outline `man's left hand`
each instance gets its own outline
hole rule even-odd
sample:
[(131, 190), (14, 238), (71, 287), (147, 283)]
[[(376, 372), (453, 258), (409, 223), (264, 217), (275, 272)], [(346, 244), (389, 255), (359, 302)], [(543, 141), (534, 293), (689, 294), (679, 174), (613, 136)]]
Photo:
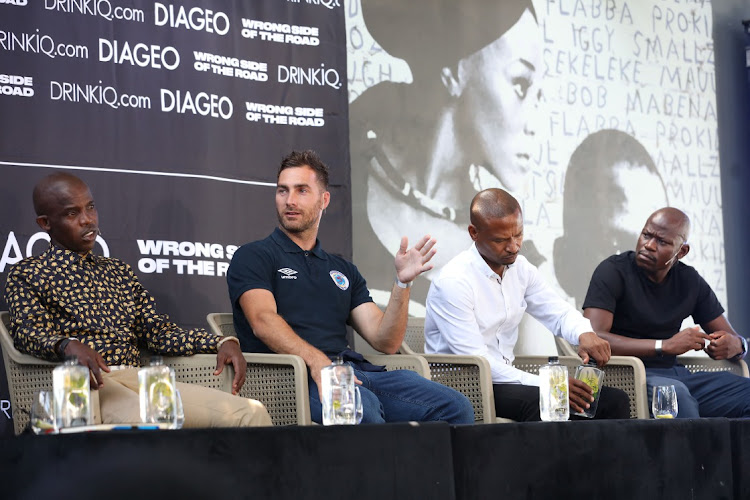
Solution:
[(730, 359), (736, 356), (742, 352), (742, 344), (740, 338), (725, 331), (719, 330), (709, 334), (710, 340), (709, 344), (704, 349), (710, 357), (717, 360)]
[(601, 338), (593, 332), (587, 332), (580, 335), (579, 342), (578, 355), (582, 358), (582, 362), (586, 364), (590, 358), (594, 358), (601, 369), (609, 360), (611, 356), (611, 348), (609, 342)]
[(246, 378), (247, 363), (242, 354), (239, 344), (232, 340), (224, 342), (219, 349), (217, 356), (217, 366), (214, 375), (218, 375), (222, 373), (225, 365), (233, 365), (235, 373), (232, 385), (232, 394), (237, 395), (244, 383)]
[(424, 272), (428, 271), (434, 267), (429, 262), (436, 253), (435, 244), (437, 240), (426, 235), (413, 247), (407, 250), (408, 246), (408, 241), (407, 237), (402, 237), (400, 247), (395, 257), (395, 263), (397, 278), (403, 283), (408, 283)]

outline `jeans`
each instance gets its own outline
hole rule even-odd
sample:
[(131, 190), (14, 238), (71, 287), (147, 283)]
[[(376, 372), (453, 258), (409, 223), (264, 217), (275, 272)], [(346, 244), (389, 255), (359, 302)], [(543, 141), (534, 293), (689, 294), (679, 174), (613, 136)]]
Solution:
[(647, 382), (647, 394), (650, 403), (653, 392), (653, 387), (659, 385), (675, 385), (678, 405), (678, 418), (720, 417), (737, 418), (750, 418), (750, 379), (738, 376), (728, 372), (700, 372), (691, 374), (688, 369), (681, 365), (676, 365), (670, 368), (646, 368)]
[[(414, 372), (406, 370), (400, 370), (376, 372), (359, 370), (358, 365), (348, 362), (353, 367), (355, 376), (362, 382), (360, 389), (363, 407), (363, 423), (444, 421), (453, 424), (473, 424), (475, 420), (471, 402), (461, 393), (441, 384), (426, 379)], [(311, 415), (314, 422), (322, 423), (322, 407), (317, 386), (312, 378), (308, 377)]]

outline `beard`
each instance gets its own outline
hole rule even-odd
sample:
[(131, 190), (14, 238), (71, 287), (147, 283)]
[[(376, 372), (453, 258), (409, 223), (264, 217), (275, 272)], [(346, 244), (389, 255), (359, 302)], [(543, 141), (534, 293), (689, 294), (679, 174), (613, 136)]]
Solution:
[(283, 212), (277, 212), (277, 216), (279, 223), (284, 230), (290, 233), (302, 233), (314, 227), (317, 221), (316, 217), (309, 213), (300, 213), (300, 216), (295, 220), (290, 220), (285, 218)]

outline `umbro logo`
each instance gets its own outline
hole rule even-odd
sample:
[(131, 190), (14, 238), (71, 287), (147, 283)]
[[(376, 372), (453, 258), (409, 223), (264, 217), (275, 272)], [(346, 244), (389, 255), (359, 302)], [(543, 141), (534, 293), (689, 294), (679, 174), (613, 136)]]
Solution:
[(294, 276), (298, 273), (297, 271), (290, 268), (282, 268), (277, 270), (282, 274), (281, 279), (297, 279), (297, 276)]

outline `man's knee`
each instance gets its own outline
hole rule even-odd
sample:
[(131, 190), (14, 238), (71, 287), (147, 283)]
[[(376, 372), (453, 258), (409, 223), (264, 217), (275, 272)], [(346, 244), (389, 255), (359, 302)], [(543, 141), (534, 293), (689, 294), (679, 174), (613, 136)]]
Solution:
[(239, 427), (272, 426), (272, 421), (268, 412), (264, 405), (260, 402), (252, 399), (246, 399), (247, 404), (234, 415), (233, 424)]
[(473, 406), (470, 400), (463, 394), (452, 389), (454, 394), (449, 403), (446, 421), (452, 424), (473, 424), (475, 421), (475, 414)]
[(601, 396), (602, 400), (599, 402), (600, 406), (605, 405), (608, 410), (606, 415), (602, 415), (607, 418), (618, 419), (626, 419), (630, 418), (630, 399), (627, 393), (620, 389), (611, 387), (604, 387)]
[(381, 402), (374, 393), (368, 390), (360, 387), (360, 391), (363, 408), (363, 412), (362, 423), (385, 423), (384, 410)]

